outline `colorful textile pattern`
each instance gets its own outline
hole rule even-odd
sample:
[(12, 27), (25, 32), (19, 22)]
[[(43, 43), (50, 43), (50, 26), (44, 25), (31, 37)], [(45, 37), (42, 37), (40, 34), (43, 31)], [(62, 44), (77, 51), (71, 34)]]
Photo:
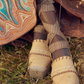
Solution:
[(36, 10), (34, 6), (34, 2), (36, 1), (32, 0), (0, 0), (0, 45), (6, 44), (18, 38), (26, 33), (34, 27), (36, 23)]

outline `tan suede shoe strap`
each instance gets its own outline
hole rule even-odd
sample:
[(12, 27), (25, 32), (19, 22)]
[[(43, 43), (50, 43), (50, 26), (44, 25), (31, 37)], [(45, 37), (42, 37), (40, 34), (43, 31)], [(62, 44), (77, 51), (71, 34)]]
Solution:
[(47, 38), (47, 43), (49, 43), (49, 45), (50, 45), (53, 39), (56, 35), (57, 34), (52, 33), (48, 33)]
[(43, 34), (47, 34), (47, 32), (46, 31), (42, 25), (38, 25), (34, 28), (34, 32), (43, 33)]
[(43, 0), (41, 4), (47, 4), (54, 3), (54, 1), (52, 0)]
[(64, 36), (60, 30), (56, 33), (49, 33), (48, 32), (47, 41), (50, 45), (52, 41), (56, 35), (58, 35), (62, 37), (66, 42), (67, 40), (65, 36)]
[(55, 11), (55, 9), (53, 5), (54, 1), (52, 0), (43, 0), (42, 3), (37, 5), (37, 10), (39, 14), (39, 17), (41, 13), (44, 12), (51, 11)]
[(72, 72), (76, 74), (78, 76), (77, 72), (73, 70), (65, 70), (67, 71), (63, 71), (55, 74), (51, 77), (52, 79), (56, 76), (66, 73)]
[(49, 47), (49, 51), (52, 53), (57, 50), (64, 48), (69, 48), (68, 42), (66, 41), (59, 41), (52, 43)]
[(45, 23), (46, 22), (42, 22), (46, 31), (48, 32), (48, 36), (47, 39), (49, 43), (50, 45), (55, 35), (59, 35), (60, 36), (65, 40), (67, 41), (67, 39), (66, 38), (60, 30), (59, 24), (57, 20), (54, 25)]
[(38, 13), (39, 11), (39, 17), (41, 13), (44, 12), (51, 11), (55, 11), (55, 9), (53, 5), (54, 4), (46, 4), (48, 5), (44, 4), (40, 5), (38, 3), (37, 8)]
[(49, 24), (42, 21), (42, 22), (44, 26), (44, 27), (48, 33), (55, 33), (56, 35), (57, 31), (58, 33), (60, 29), (59, 24), (57, 19), (56, 22), (53, 24)]

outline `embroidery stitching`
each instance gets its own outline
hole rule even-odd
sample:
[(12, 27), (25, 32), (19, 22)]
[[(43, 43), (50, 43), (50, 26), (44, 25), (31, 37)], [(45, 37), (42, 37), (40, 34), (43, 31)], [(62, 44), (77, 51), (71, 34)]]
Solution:
[(72, 70), (67, 70), (69, 71), (65, 71), (58, 73), (51, 77), (53, 80), (54, 77), (65, 73), (72, 72), (76, 74), (78, 76), (77, 72)]
[(37, 53), (30, 53), (30, 55), (29, 56), (33, 54), (34, 55), (35, 54), (36, 55), (40, 55), (48, 57), (52, 58), (51, 57), (51, 56), (43, 54)]

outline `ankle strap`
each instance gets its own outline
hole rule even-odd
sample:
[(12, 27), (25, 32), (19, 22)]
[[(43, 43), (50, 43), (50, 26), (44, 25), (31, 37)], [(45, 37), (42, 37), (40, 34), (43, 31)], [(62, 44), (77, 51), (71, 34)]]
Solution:
[(67, 41), (59, 41), (52, 43), (49, 47), (49, 51), (52, 53), (57, 50), (64, 48), (69, 48), (69, 45)]
[(43, 0), (41, 4), (50, 4), (55, 2), (52, 0)]
[(52, 0), (44, 0), (41, 2), (42, 3), (37, 5), (37, 10), (40, 17), (41, 12), (52, 11), (56, 11), (53, 5), (54, 1)]
[(47, 31), (44, 29), (43, 25), (38, 25), (34, 28), (34, 32), (42, 33), (43, 34), (47, 34)]

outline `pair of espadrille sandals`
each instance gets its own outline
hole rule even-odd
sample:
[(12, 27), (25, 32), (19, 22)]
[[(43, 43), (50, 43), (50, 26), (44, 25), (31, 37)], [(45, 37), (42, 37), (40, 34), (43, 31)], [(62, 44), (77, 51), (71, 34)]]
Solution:
[[(65, 37), (60, 30), (60, 28), (58, 24), (58, 21), (56, 21), (56, 23), (54, 25), (48, 24), (42, 21), (43, 25), (44, 26), (40, 25), (39, 24), (36, 28), (35, 26), (34, 32), (44, 33), (45, 34), (47, 30), (48, 34), (48, 42), (45, 40), (37, 39), (33, 41), (31, 50), (29, 56), (29, 66), (28, 68), (30, 76), (34, 78), (38, 78), (42, 77), (42, 78), (47, 74), (50, 69), (52, 59), (51, 54), (52, 53), (56, 50), (58, 50), (64, 48), (69, 48), (68, 42), (67, 41)], [(52, 66), (51, 77), (53, 81), (53, 84), (79, 84), (78, 76), (75, 68), (74, 67), (73, 62), (71, 57), (67, 56), (63, 56), (61, 57), (60, 57), (56, 59), (52, 62)], [(41, 13), (41, 12), (54, 11), (55, 11), (53, 4), (53, 0), (43, 0), (43, 1), (40, 5), (39, 3), (37, 9), (39, 12), (39, 17)], [(51, 44), (52, 40), (53, 39), (55, 35), (58, 35), (64, 39), (63, 41), (58, 41)], [(50, 44), (48, 48), (48, 43)]]

